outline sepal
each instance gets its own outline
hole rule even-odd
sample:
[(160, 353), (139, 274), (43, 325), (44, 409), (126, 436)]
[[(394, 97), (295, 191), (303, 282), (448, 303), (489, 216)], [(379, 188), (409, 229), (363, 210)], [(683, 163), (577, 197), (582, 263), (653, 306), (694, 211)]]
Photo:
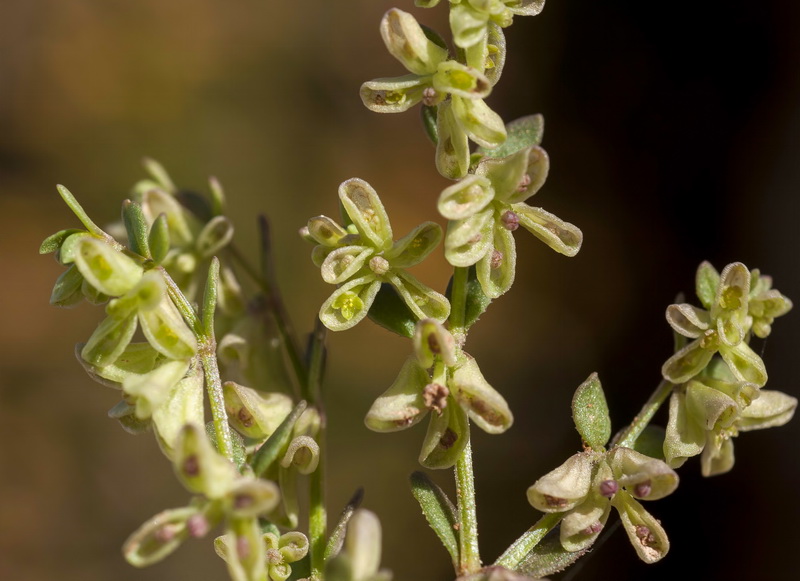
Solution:
[(592, 460), (586, 453), (579, 453), (572, 456), (560, 466), (539, 479), (534, 484), (528, 488), (527, 497), (530, 504), (536, 509), (547, 513), (568, 511), (574, 508), (583, 501), (589, 492), (592, 479)]

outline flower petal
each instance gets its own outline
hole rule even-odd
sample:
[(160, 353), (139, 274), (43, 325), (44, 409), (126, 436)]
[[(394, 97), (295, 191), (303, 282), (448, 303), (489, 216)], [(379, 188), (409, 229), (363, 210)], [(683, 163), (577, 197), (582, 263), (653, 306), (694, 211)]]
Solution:
[(610, 452), (609, 462), (615, 477), (619, 485), (625, 487), (632, 496), (642, 499), (655, 500), (662, 498), (670, 494), (677, 488), (679, 481), (678, 475), (663, 461), (651, 458), (632, 449), (623, 447), (616, 447)]
[(494, 198), (495, 192), (488, 178), (481, 175), (469, 174), (464, 178), (442, 191), (437, 204), (437, 209), (442, 216), (449, 220), (458, 220), (467, 218), (483, 210)]
[(662, 367), (662, 374), (665, 379), (676, 384), (684, 383), (699, 373), (706, 367), (713, 357), (714, 351), (706, 349), (702, 346), (702, 338), (692, 342), (677, 352), (666, 361)]
[(445, 257), (452, 266), (466, 267), (476, 263), (491, 250), (493, 242), (494, 208), (490, 207), (465, 219), (449, 222), (445, 238)]
[(519, 215), (519, 223), (529, 231), (557, 252), (570, 257), (575, 256), (581, 248), (583, 237), (581, 230), (575, 226), (562, 220), (554, 215), (540, 208), (535, 208), (523, 203), (511, 205), (513, 211)]
[(105, 367), (115, 362), (118, 357), (122, 354), (132, 339), (137, 327), (137, 318), (135, 312), (130, 312), (126, 317), (119, 318), (111, 316), (106, 317), (95, 330), (81, 351), (81, 358), (88, 363), (96, 367)]
[(573, 509), (584, 500), (589, 493), (592, 477), (592, 460), (586, 453), (579, 453), (572, 456), (561, 465), (536, 481), (533, 485), (528, 488), (527, 497), (530, 504), (536, 509), (546, 513), (563, 512)]
[(571, 552), (576, 552), (587, 548), (596, 540), (606, 523), (612, 506), (609, 500), (599, 495), (595, 494), (589, 496), (586, 500), (567, 513), (560, 525), (560, 541), (563, 548)]
[(453, 33), (453, 41), (459, 48), (468, 48), (481, 41), (487, 32), (488, 13), (481, 12), (475, 9), (467, 3), (461, 3), (451, 7), (449, 16), (450, 26)]
[(337, 246), (340, 240), (349, 234), (349, 233), (334, 220), (324, 215), (320, 215), (309, 219), (307, 224), (308, 234), (314, 241), (321, 245), (329, 247), (333, 247)]
[(428, 430), (420, 452), (419, 461), (424, 467), (432, 469), (440, 469), (449, 468), (453, 466), (469, 441), (469, 428), (467, 415), (454, 399), (450, 396), (447, 404), (440, 414), (432, 413)]
[(378, 195), (369, 183), (359, 178), (352, 178), (339, 185), (339, 198), (348, 216), (352, 219), (360, 234), (368, 240), (379, 251), (389, 249), (392, 244), (392, 231), (387, 213)]
[(517, 257), (517, 247), (514, 241), (514, 235), (507, 229), (496, 225), (493, 232), (494, 237), (492, 248), (479, 260), (475, 266), (480, 283), (484, 294), (491, 299), (495, 299), (501, 295), (507, 293), (514, 281), (516, 275)]
[(123, 392), (136, 399), (136, 416), (141, 419), (151, 417), (154, 411), (160, 407), (173, 393), (175, 384), (182, 380), (189, 368), (189, 361), (169, 361), (156, 368), (152, 371), (143, 375), (126, 377), (122, 382)]
[(453, 388), (455, 398), (467, 412), (470, 418), (482, 429), (488, 433), (493, 434), (501, 433), (507, 430), (513, 422), (513, 416), (505, 400), (486, 380), (482, 374), (475, 359), (469, 357), (465, 363), (456, 369), (450, 384)]
[(228, 381), (223, 384), (223, 391), (228, 419), (232, 427), (246, 437), (258, 440), (264, 440), (272, 434), (289, 414), (292, 410), (293, 406), (291, 398), (283, 393), (261, 391), (240, 385), (232, 381)]
[(447, 50), (439, 46), (427, 38), (422, 28), (412, 15), (398, 9), (394, 8), (386, 12), (380, 23), (380, 32), (388, 51), (410, 71), (415, 74), (424, 75), (433, 73), (440, 62), (447, 58)]
[(731, 438), (726, 435), (718, 433), (708, 433), (706, 445), (701, 456), (701, 472), (704, 477), (708, 477), (725, 473), (731, 470), (735, 462), (733, 442)]
[(761, 357), (752, 350), (747, 343), (743, 341), (735, 346), (720, 345), (720, 354), (729, 367), (731, 371), (738, 380), (753, 383), (760, 387), (765, 385), (768, 379), (765, 366)]
[(176, 550), (188, 537), (187, 520), (201, 513), (201, 508), (194, 506), (177, 508), (165, 510), (149, 519), (133, 533), (125, 542), (123, 546), (123, 554), (128, 563), (136, 567), (146, 567), (162, 560)]
[(453, 110), (451, 99), (439, 104), (437, 110), (437, 122), (436, 126), (438, 138), (436, 146), (436, 154), (435, 161), (437, 169), (442, 176), (451, 179), (460, 179), (467, 174), (470, 162), (470, 154), (467, 134), (456, 120)]
[(169, 297), (164, 295), (161, 301), (152, 309), (140, 309), (137, 314), (144, 334), (151, 345), (167, 357), (173, 359), (187, 359), (191, 357), (197, 352), (198, 346), (196, 338), (184, 321), (181, 315)]
[(470, 139), (479, 145), (488, 148), (495, 148), (504, 142), (507, 136), (505, 126), (501, 117), (488, 106), (482, 99), (464, 98), (454, 94), (451, 99), (453, 115), (460, 126)]
[(709, 327), (711, 321), (709, 312), (689, 304), (672, 304), (667, 308), (666, 315), (667, 321), (674, 330), (684, 336), (696, 339), (702, 335)]
[(647, 563), (652, 563), (656, 562), (665, 556), (669, 550), (670, 545), (666, 533), (658, 520), (650, 514), (633, 498), (622, 490), (614, 498), (612, 502), (619, 512), (622, 523), (629, 538), (640, 559)]
[(111, 296), (121, 296), (134, 287), (142, 277), (143, 269), (135, 261), (99, 239), (87, 236), (81, 238), (76, 248), (75, 257), (75, 263), (86, 281), (102, 293)]
[(208, 498), (215, 499), (221, 498), (232, 489), (239, 475), (237, 470), (233, 463), (217, 452), (213, 447), (203, 427), (192, 424), (186, 424), (181, 428), (175, 443), (175, 453), (173, 462), (177, 476), (188, 490), (194, 493), (202, 494)]
[(439, 64), (436, 72), (432, 78), (433, 88), (440, 92), (467, 99), (477, 99), (487, 97), (491, 91), (491, 84), (487, 78), (477, 70), (455, 61), (447, 61)]
[(747, 407), (741, 411), (737, 427), (741, 431), (747, 431), (782, 426), (792, 419), (798, 403), (798, 399), (781, 392), (770, 390), (760, 390), (760, 396)]
[(391, 249), (383, 254), (393, 268), (407, 268), (420, 263), (432, 252), (442, 239), (442, 228), (434, 222), (425, 222), (415, 228), (408, 234), (394, 243)]
[(442, 322), (450, 315), (450, 304), (446, 297), (420, 282), (412, 275), (404, 270), (396, 270), (390, 275), (389, 280), (409, 308), (419, 319), (430, 318)]
[(324, 281), (331, 284), (340, 284), (348, 280), (361, 270), (367, 261), (375, 252), (374, 248), (365, 246), (345, 246), (331, 251), (327, 256), (321, 266), (321, 274)]
[(425, 89), (430, 86), (431, 80), (429, 76), (422, 77), (415, 74), (391, 78), (379, 78), (363, 83), (360, 89), (360, 96), (364, 105), (372, 111), (380, 113), (398, 113), (406, 111), (418, 103), (423, 99)]
[[(512, 190), (510, 196), (505, 200), (509, 203), (519, 203), (529, 198), (537, 193), (544, 184), (548, 175), (550, 166), (549, 157), (544, 149), (535, 145), (524, 150), (527, 154), (527, 163), (522, 182), (517, 184), (517, 187)], [(508, 128), (513, 131), (515, 127), (513, 124), (509, 124)]]
[(422, 394), (425, 386), (430, 381), (427, 373), (419, 364), (414, 357), (410, 357), (404, 364), (392, 385), (380, 396), (373, 403), (365, 418), (365, 424), (369, 429), (379, 432), (391, 432), (401, 430), (411, 426), (419, 422), (427, 412)]
[[(168, 394), (163, 402), (152, 410), (152, 420), (159, 445), (167, 457), (172, 459), (174, 455), (174, 447), (179, 433), (183, 426), (190, 423), (199, 426), (204, 425), (204, 382), (203, 371), (201, 365), (195, 365), (188, 375), (178, 381), (168, 390)], [(139, 407), (137, 398), (137, 416)]]
[(363, 277), (349, 281), (336, 290), (323, 304), (320, 309), (319, 318), (328, 329), (338, 331), (349, 329), (365, 318), (381, 286), (381, 282), (377, 280), (374, 274), (369, 274)]
[(678, 391), (673, 391), (669, 405), (669, 416), (664, 443), (664, 456), (669, 466), (676, 468), (682, 465), (687, 458), (695, 456), (702, 452), (706, 439), (706, 431), (695, 421), (686, 408), (685, 394)]

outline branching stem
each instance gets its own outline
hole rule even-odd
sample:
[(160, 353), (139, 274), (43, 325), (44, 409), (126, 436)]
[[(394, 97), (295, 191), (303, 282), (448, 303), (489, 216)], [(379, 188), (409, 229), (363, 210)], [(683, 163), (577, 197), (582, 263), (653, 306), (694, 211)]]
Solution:
[(673, 388), (673, 384), (663, 379), (631, 423), (616, 439), (619, 446), (628, 447), (633, 447), (636, 441), (666, 399), (671, 393)]
[(528, 553), (540, 543), (544, 538), (562, 519), (566, 513), (549, 513), (540, 518), (531, 528), (522, 535), (496, 560), (495, 565), (504, 567), (513, 570), (517, 568)]

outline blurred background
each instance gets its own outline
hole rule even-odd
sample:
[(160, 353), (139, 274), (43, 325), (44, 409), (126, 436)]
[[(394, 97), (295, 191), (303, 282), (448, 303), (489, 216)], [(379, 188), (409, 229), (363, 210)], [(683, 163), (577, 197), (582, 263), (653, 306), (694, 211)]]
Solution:
[[(47, 303), (60, 266), (36, 251), (45, 236), (78, 223), (56, 195), (55, 183), (66, 184), (100, 224), (117, 220), (121, 200), (143, 173), (138, 161), (146, 154), (161, 161), (180, 185), (200, 189), (213, 174), (226, 186), (238, 245), (255, 257), (255, 214), (265, 211), (273, 222), (279, 275), (297, 328), (306, 332), (331, 288), (322, 281), (296, 231), (311, 215), (337, 213), (336, 186), (354, 175), (368, 180), (383, 197), (398, 236), (435, 215), (435, 199), (447, 183), (434, 172), (433, 149), (416, 121), (418, 112), (381, 116), (363, 109), (357, 91), (362, 81), (406, 72), (385, 51), (377, 29), (381, 14), (396, 3), (372, 0), (297, 2), (186, 0), (2, 0), (0, 10), (0, 261), (4, 277), (0, 322), (0, 578), (11, 581), (148, 581), (227, 578), (208, 541), (190, 541), (174, 555), (149, 570), (134, 570), (123, 561), (118, 547), (149, 516), (188, 499), (150, 436), (131, 437), (105, 415), (118, 398), (86, 377), (71, 353), (101, 319), (100, 308), (54, 309)], [(594, 370), (600, 373), (616, 428), (627, 424), (656, 385), (673, 341), (663, 313), (679, 291), (692, 297), (695, 266), (707, 258), (719, 268), (736, 260), (774, 276), (776, 288), (800, 301), (797, 219), (800, 214), (800, 4), (783, 1), (705, 0), (684, 5), (615, 0), (604, 2), (550, 1), (538, 18), (519, 18), (507, 32), (510, 60), (489, 104), (507, 120), (540, 111), (548, 122), (543, 144), (553, 162), (550, 177), (533, 202), (583, 229), (585, 244), (577, 258), (567, 260), (520, 230), (517, 284), (473, 329), (467, 347), (488, 379), (509, 401), (517, 420), (503, 437), (473, 431), (482, 554), (487, 564), (539, 517), (524, 497), (527, 487), (581, 446), (568, 413), (573, 390)], [(737, 439), (734, 472), (704, 481), (696, 459), (680, 470), (682, 484), (673, 496), (647, 507), (662, 521), (672, 540), (672, 553), (655, 567), (642, 565), (620, 530), (588, 560), (578, 579), (783, 579), (796, 572), (800, 423), (744, 435)], [(365, 322), (349, 332), (331, 336), (327, 391), (330, 408), (330, 511), (335, 516), (358, 485), (366, 488), (364, 506), (378, 512), (384, 525), (384, 562), (399, 580), (452, 578), (448, 559), (417, 509), (408, 488), (425, 428), (389, 435), (372, 434), (362, 425), (366, 409), (394, 378), (411, 344)], [(778, 321), (763, 350), (772, 388), (798, 395), (800, 382), (793, 366), (800, 341), (800, 315), (796, 311)], [(424, 281), (443, 291), (449, 275), (438, 254), (415, 272)], [(398, 4), (445, 33), (445, 7), (423, 12), (407, 1)], [(451, 492), (450, 472), (432, 475)]]

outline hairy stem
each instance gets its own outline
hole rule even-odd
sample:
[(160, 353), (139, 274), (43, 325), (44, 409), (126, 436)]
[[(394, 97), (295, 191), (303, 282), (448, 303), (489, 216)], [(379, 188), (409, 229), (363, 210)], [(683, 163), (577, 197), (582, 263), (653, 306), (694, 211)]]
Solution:
[(451, 311), (449, 319), (449, 323), (450, 331), (459, 345), (464, 343), (466, 336), (466, 304), (469, 267), (455, 267), (454, 270), (451, 294)]
[(233, 460), (233, 441), (225, 407), (221, 380), (215, 350), (215, 343), (212, 336), (201, 347), (201, 360), (205, 376), (207, 392), (209, 399), (218, 450), (229, 460)]
[(674, 385), (666, 380), (662, 380), (630, 425), (615, 438), (617, 445), (625, 447), (633, 447), (637, 439), (666, 399), (671, 393)]
[(326, 329), (318, 319), (310, 342), (308, 356), (308, 380), (304, 389), (305, 395), (310, 403), (316, 407), (320, 416), (320, 426), (316, 439), (319, 446), (319, 463), (317, 468), (310, 476), (309, 538), (312, 579), (322, 579), (324, 571), (324, 556), (327, 540), (327, 514), (325, 500), (326, 430), (326, 416), (321, 393), (321, 385), (324, 372), (326, 351), (325, 346)]
[(198, 339), (202, 339), (203, 335), (203, 325), (194, 308), (186, 298), (180, 288), (171, 277), (165, 268), (159, 267), (162, 272), (167, 288), (168, 295), (179, 311), (187, 324)]
[(473, 467), (472, 461), (471, 444), (468, 442), (457, 462), (455, 467), (457, 502), (457, 507), (459, 518), (459, 537), (460, 551), (459, 574), (462, 575), (477, 572), (481, 566), (479, 551)]
[(564, 513), (549, 513), (540, 518), (538, 522), (529, 529), (521, 536), (495, 561), (495, 565), (504, 567), (513, 570), (517, 568), (528, 553), (541, 542), (544, 538), (564, 517)]

